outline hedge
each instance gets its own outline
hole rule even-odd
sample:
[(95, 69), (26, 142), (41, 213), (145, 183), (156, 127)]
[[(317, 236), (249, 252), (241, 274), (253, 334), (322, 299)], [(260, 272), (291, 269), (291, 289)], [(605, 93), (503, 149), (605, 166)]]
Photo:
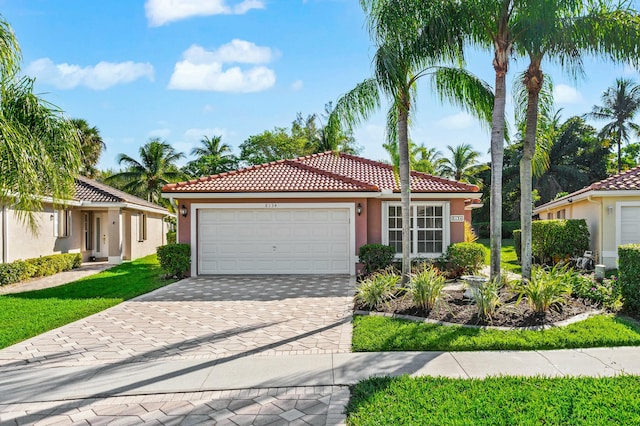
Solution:
[(564, 260), (571, 257), (582, 255), (589, 247), (589, 231), (585, 219), (559, 219), (557, 220), (543, 220), (533, 221), (532, 226), (532, 253), (538, 262), (543, 263), (548, 263), (552, 261)]
[(467, 274), (473, 274), (477, 273), (484, 263), (485, 251), (483, 244), (468, 242), (453, 243), (449, 246), (445, 255), (447, 262), (451, 265), (452, 271), (455, 277)]
[(523, 232), (519, 229), (513, 231), (514, 247), (517, 257), (518, 262), (520, 263), (521, 261), (521, 245), (522, 247), (521, 240), (521, 232)]
[(395, 254), (395, 248), (391, 246), (379, 244), (366, 244), (361, 246), (358, 253), (359, 262), (364, 265), (362, 273), (369, 274), (387, 267), (392, 264)]
[(618, 265), (619, 281), (623, 298), (623, 305), (625, 310), (636, 313), (640, 313), (640, 244), (630, 244), (618, 247)]
[(78, 253), (67, 253), (65, 254), (58, 254), (23, 260), (17, 260), (10, 263), (0, 264), (0, 285), (6, 285), (15, 283), (36, 277), (42, 277), (47, 276), (77, 268), (82, 264), (82, 256)]
[(177, 241), (177, 236), (176, 231), (169, 231), (166, 233), (166, 237), (167, 245), (175, 244)]
[[(504, 239), (513, 237), (513, 231), (520, 228), (520, 221), (502, 221), (502, 238)], [(473, 224), (473, 225), (479, 238), (490, 238), (490, 222), (477, 222)]]
[(158, 247), (157, 250), (157, 255), (160, 265), (168, 277), (175, 277), (179, 279), (183, 278), (189, 275), (191, 260), (190, 245), (182, 243), (180, 244), (170, 244)]

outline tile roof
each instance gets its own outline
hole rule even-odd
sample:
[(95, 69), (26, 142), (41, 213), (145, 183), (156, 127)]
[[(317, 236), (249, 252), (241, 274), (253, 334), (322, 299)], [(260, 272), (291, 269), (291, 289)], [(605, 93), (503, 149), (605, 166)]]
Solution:
[(127, 203), (152, 208), (166, 210), (160, 206), (114, 188), (83, 176), (77, 176), (76, 179), (74, 200), (79, 201), (95, 203)]
[[(377, 192), (384, 190), (400, 191), (399, 180), (390, 165), (342, 153), (337, 154), (330, 151), (290, 160), (282, 160), (184, 182), (165, 185), (162, 192), (179, 193), (199, 192), (224, 193), (281, 192)], [(479, 192), (477, 186), (441, 178), (418, 172), (411, 172), (411, 192), (435, 192), (440, 193), (463, 192)]]

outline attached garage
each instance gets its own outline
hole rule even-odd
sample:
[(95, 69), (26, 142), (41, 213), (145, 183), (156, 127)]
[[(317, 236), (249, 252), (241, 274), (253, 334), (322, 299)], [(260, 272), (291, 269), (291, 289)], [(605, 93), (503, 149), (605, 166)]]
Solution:
[(627, 203), (620, 203), (620, 245), (631, 244), (636, 244), (640, 243), (640, 205), (624, 205)]
[(350, 254), (352, 232), (349, 208), (337, 208), (283, 207), (276, 204), (270, 207), (242, 206), (220, 206), (216, 208), (201, 208), (197, 210), (198, 274), (349, 274), (352, 260)]

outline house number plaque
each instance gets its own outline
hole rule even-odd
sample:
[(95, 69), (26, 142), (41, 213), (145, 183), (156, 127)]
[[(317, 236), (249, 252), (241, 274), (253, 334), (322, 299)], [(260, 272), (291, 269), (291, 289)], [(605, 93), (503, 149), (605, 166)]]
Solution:
[(278, 207), (277, 203), (265, 203), (265, 208), (271, 209), (276, 208)]
[(464, 222), (464, 215), (451, 215), (450, 218), (450, 222)]

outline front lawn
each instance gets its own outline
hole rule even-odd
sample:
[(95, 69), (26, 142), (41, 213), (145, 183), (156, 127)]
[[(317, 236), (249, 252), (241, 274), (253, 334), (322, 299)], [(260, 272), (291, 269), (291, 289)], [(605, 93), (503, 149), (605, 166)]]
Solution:
[(0, 349), (21, 341), (103, 310), (129, 299), (174, 282), (162, 278), (162, 271), (154, 254), (146, 257), (122, 264), (96, 274), (62, 286), (35, 291), (0, 296)]
[(448, 326), (383, 317), (355, 316), (354, 322), (352, 350), (358, 352), (399, 351), (468, 351), (491, 350), (535, 350), (625, 346), (640, 346), (640, 326), (631, 320), (605, 315), (600, 315), (563, 327), (556, 327), (541, 331), (519, 329), (506, 331), (501, 330), (472, 328), (457, 326)]
[(414, 378), (405, 376), (397, 378), (370, 378), (352, 387), (351, 399), (347, 407), (347, 424), (354, 426), (365, 425), (563, 425), (587, 424), (600, 425), (614, 424), (623, 425), (640, 424), (640, 376), (625, 376), (613, 378), (531, 378), (497, 377), (482, 379), (457, 379), (424, 377)]
[[(519, 274), (521, 273), (521, 266), (518, 261), (513, 239), (503, 239), (501, 245), (501, 268), (514, 273)], [(490, 239), (478, 239), (477, 242), (485, 246), (485, 264), (490, 265)]]

